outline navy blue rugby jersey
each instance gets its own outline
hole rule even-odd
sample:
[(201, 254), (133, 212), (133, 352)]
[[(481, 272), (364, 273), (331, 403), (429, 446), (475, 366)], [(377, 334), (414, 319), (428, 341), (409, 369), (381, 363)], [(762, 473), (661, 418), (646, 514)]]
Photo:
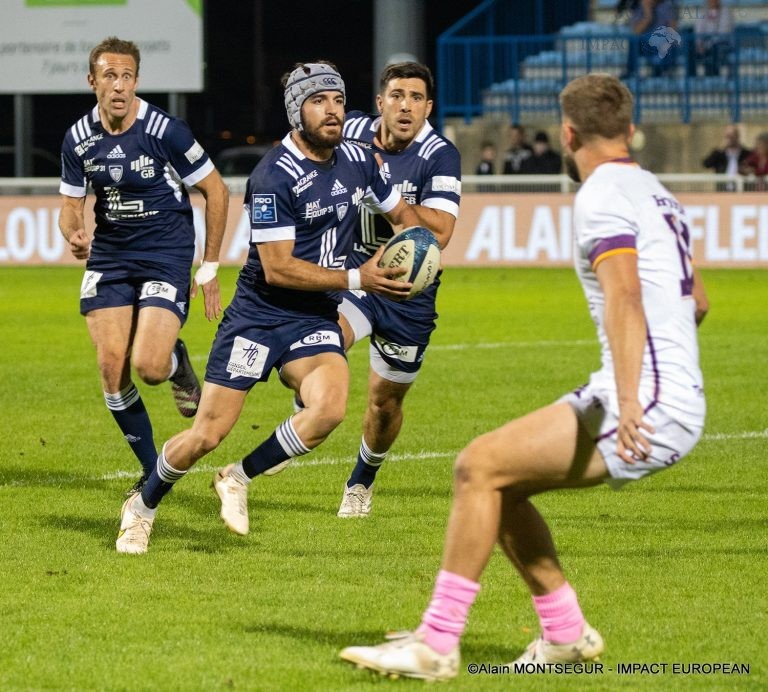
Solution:
[[(379, 128), (381, 117), (350, 110), (346, 116), (343, 132), (345, 139), (380, 155), (383, 161), (382, 172), (409, 204), (417, 204), (447, 212), (458, 217), (461, 188), (460, 154), (454, 145), (435, 131), (427, 120), (409, 147), (397, 153), (390, 153), (374, 145), (374, 138)], [(368, 260), (378, 247), (393, 236), (392, 226), (379, 216), (364, 211), (360, 218), (360, 227), (354, 250), (349, 259), (348, 266), (356, 267)]]
[(360, 206), (364, 202), (380, 213), (389, 212), (397, 206), (401, 196), (382, 174), (372, 154), (351, 143), (343, 142), (335, 148), (333, 157), (326, 163), (315, 162), (304, 156), (292, 140), (290, 133), (260, 161), (249, 178), (245, 193), (244, 206), (249, 216), (251, 232), (249, 255), (239, 281), (242, 288), (256, 291), (262, 299), (277, 308), (301, 313), (325, 315), (335, 313), (338, 300), (336, 293), (298, 290), (267, 285), (259, 255), (258, 244), (283, 240), (294, 240), (293, 256), (326, 268), (343, 270), (355, 238)]
[(116, 135), (109, 134), (102, 126), (97, 106), (75, 123), (66, 133), (62, 146), (62, 179), (59, 192), (70, 197), (84, 197), (89, 183), (96, 196), (94, 207), (96, 226), (91, 252), (92, 259), (140, 259), (193, 262), (195, 237), (191, 205), (184, 185), (194, 185), (210, 174), (215, 168), (186, 123), (140, 99), (137, 119), (127, 131)]

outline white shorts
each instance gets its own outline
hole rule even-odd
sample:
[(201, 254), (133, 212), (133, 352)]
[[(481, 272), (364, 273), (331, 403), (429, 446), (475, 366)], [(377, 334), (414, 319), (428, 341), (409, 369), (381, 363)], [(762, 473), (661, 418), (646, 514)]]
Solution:
[(594, 441), (606, 464), (610, 477), (605, 482), (616, 490), (630, 481), (639, 479), (672, 466), (689, 453), (697, 443), (702, 433), (704, 420), (702, 415), (700, 426), (673, 420), (662, 403), (650, 403), (645, 408), (644, 421), (653, 427), (654, 433), (642, 432), (651, 445), (651, 452), (645, 460), (629, 464), (617, 454), (618, 407), (615, 392), (587, 386), (562, 397), (559, 401), (567, 402), (572, 406), (579, 420)]

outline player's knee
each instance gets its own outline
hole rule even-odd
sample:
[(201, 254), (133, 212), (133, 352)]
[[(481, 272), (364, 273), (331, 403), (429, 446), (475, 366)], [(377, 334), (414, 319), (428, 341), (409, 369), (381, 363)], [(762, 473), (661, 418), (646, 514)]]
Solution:
[(466, 488), (485, 488), (493, 484), (496, 474), (494, 470), (493, 458), (485, 448), (482, 437), (473, 441), (459, 453), (454, 465), (454, 483), (457, 489)]
[(217, 448), (225, 436), (222, 431), (213, 426), (200, 426), (196, 429), (194, 426), (190, 432), (193, 437), (192, 439), (197, 458), (204, 456)]
[(139, 357), (134, 359), (132, 364), (137, 375), (143, 382), (149, 385), (157, 385), (167, 380), (169, 364), (156, 361), (150, 358)]
[(314, 399), (308, 404), (307, 411), (311, 417), (316, 434), (324, 436), (330, 434), (344, 419), (346, 412), (346, 396), (343, 392), (327, 392), (321, 396)]
[(402, 414), (401, 400), (392, 397), (382, 398), (374, 398), (370, 400), (368, 406), (370, 413), (377, 420), (383, 423), (385, 426), (400, 418)]

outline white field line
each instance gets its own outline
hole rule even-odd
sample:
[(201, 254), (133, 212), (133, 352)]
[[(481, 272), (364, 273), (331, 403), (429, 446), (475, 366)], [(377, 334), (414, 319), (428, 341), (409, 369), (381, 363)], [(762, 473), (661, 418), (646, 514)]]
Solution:
[[(139, 472), (134, 469), (129, 471), (121, 470), (85, 478), (65, 475), (55, 476), (41, 473), (41, 480), (45, 480), (50, 483), (69, 484), (80, 483), (84, 481), (109, 481), (123, 479), (135, 479)], [(388, 456), (387, 461), (397, 462), (410, 461), (419, 461), (439, 459), (454, 459), (459, 451), (433, 452), (422, 450), (414, 453), (399, 453)], [(353, 467), (354, 459), (351, 455), (343, 457), (320, 457), (315, 459), (295, 460), (285, 470), (294, 470), (306, 467), (343, 465)], [(768, 438), (768, 429), (760, 431), (746, 431), (734, 433), (719, 433), (703, 434), (701, 442), (736, 440), (761, 439)], [(212, 473), (220, 467), (207, 464), (199, 464), (190, 469), (189, 473)], [(0, 488), (21, 487), (36, 485), (34, 481), (16, 481), (12, 480), (6, 483), (0, 483)]]

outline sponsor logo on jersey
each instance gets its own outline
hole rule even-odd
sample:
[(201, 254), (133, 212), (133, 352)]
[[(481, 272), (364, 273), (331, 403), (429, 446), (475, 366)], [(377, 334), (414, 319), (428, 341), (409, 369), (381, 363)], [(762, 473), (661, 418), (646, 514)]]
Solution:
[(146, 155), (142, 154), (139, 158), (131, 162), (130, 166), (132, 171), (139, 172), (142, 178), (148, 179), (154, 177), (156, 173), (154, 166), (154, 160)]
[(84, 159), (83, 164), (85, 173), (102, 172), (106, 170), (106, 166), (102, 164), (98, 164), (94, 163), (95, 159)]
[(386, 181), (391, 178), (391, 174), (389, 164), (388, 162), (384, 162), (380, 169), (380, 174), (382, 178)]
[(356, 187), (355, 191), (352, 196), (352, 202), (356, 207), (360, 205), (360, 203), (363, 198), (365, 193), (360, 187)]
[(342, 194), (346, 194), (348, 191), (346, 187), (337, 179), (336, 179), (332, 187), (331, 192), (331, 196), (337, 196)]
[(240, 377), (247, 377), (257, 379), (261, 377), (270, 350), (267, 346), (236, 335), (226, 368), (231, 380)]
[(343, 202), (341, 203), (337, 203), (336, 206), (337, 217), (339, 221), (342, 221), (346, 215), (348, 208), (348, 202)]
[(308, 220), (314, 219), (329, 213), (333, 212), (333, 206), (331, 205), (324, 207), (320, 206), (320, 199), (306, 203), (305, 207), (304, 218)]
[(123, 171), (123, 166), (118, 164), (110, 164), (109, 167), (109, 173), (112, 180), (117, 183), (122, 179)]
[(274, 194), (263, 194), (257, 193), (252, 195), (251, 208), (251, 216), (252, 223), (273, 223), (277, 221), (276, 199)]
[(457, 178), (450, 176), (434, 176), (432, 179), (432, 184), (431, 186), (433, 191), (442, 192), (452, 192), (458, 194), (461, 192), (461, 183)]
[(76, 155), (83, 156), (85, 152), (95, 145), (95, 143), (103, 138), (103, 133), (93, 134), (87, 139), (82, 142), (74, 148)]
[(308, 174), (298, 179), (296, 185), (292, 189), (293, 193), (297, 196), (302, 192), (307, 189), (313, 185), (313, 179), (317, 177), (318, 173), (318, 170), (313, 170)]
[(198, 160), (205, 154), (204, 150), (200, 144), (195, 140), (191, 148), (185, 152), (185, 156), (189, 163), (192, 164)]
[(376, 348), (384, 355), (405, 362), (411, 363), (416, 362), (418, 350), (418, 346), (404, 346), (384, 339), (376, 334), (374, 341)]
[(107, 155), (107, 159), (119, 159), (126, 158), (126, 156), (119, 144), (113, 148)]
[(392, 185), (399, 191), (408, 204), (416, 204), (418, 200), (417, 201), (418, 186), (407, 179), (399, 183)]
[(335, 332), (328, 330), (320, 330), (304, 337), (290, 346), (290, 350), (294, 350), (298, 348), (322, 345), (333, 345), (340, 348), (341, 346), (339, 335)]

